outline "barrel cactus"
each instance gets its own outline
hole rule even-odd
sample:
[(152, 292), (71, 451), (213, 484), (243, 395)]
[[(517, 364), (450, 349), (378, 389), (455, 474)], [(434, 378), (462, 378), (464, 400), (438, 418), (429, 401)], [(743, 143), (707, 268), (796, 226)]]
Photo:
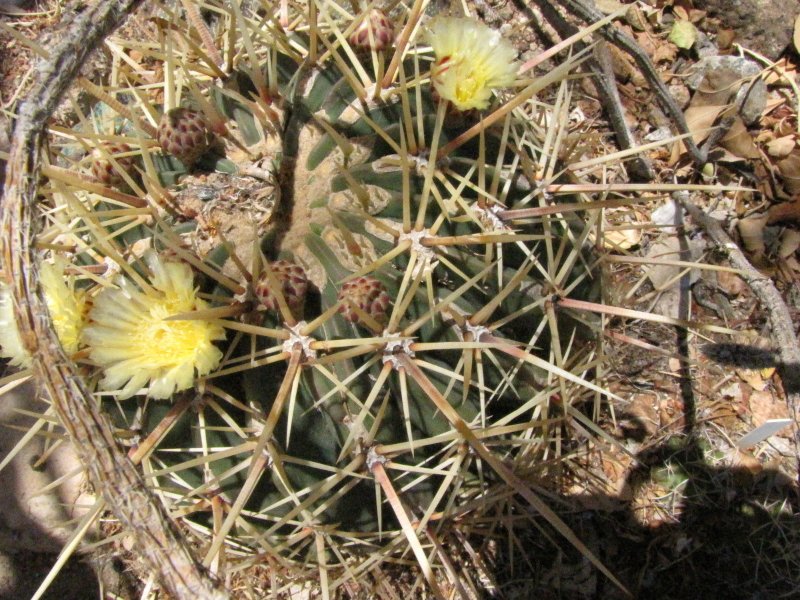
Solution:
[[(435, 595), (454, 573), (443, 547), (469, 534), (495, 538), (502, 514), (516, 511), (515, 494), (600, 568), (604, 568), (529, 484), (557, 473), (574, 427), (585, 433), (603, 396), (602, 324), (594, 308), (603, 300), (602, 275), (593, 252), (602, 245), (602, 215), (592, 168), (571, 168), (586, 150), (568, 123), (570, 76), (583, 57), (576, 53), (542, 77), (532, 77), (502, 35), (468, 17), (434, 17), (395, 4), (387, 14), (371, 3), (355, 10), (332, 3), (282, 3), (275, 14), (254, 3), (207, 1), (201, 14), (181, 3), (162, 2), (145, 23), (146, 40), (118, 36), (110, 46), (118, 72), (113, 86), (86, 85), (98, 103), (52, 135), (41, 193), (41, 260), (65, 275), (71, 299), (69, 316), (58, 303), (47, 304), (55, 323), (79, 313), (68, 351), (159, 499), (195, 542), (203, 565), (226, 577), (264, 562), (296, 577), (315, 576), (326, 591), (375, 577), (382, 564), (407, 564), (411, 553)], [(30, 362), (15, 340), (2, 348), (22, 366)], [(554, 105), (536, 98), (545, 89)]]

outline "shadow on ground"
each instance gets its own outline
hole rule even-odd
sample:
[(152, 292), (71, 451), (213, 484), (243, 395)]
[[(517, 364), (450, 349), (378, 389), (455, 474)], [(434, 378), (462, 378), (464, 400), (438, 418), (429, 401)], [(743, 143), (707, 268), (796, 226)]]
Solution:
[[(619, 495), (582, 498), (572, 511), (558, 511), (575, 533), (636, 598), (663, 599), (754, 600), (800, 597), (800, 507), (796, 482), (779, 470), (766, 468), (756, 473), (744, 467), (720, 468), (708, 464), (712, 451), (690, 434), (679, 434), (658, 446), (639, 453)], [(512, 553), (501, 551), (496, 564), (502, 566), (498, 575), (501, 598), (574, 599), (618, 600), (628, 597), (592, 567), (589, 562), (545, 525), (540, 526), (559, 547), (549, 541), (535, 528), (517, 532), (519, 543)], [(626, 502), (619, 499), (649, 497), (673, 518), (652, 520), (652, 526), (642, 525), (642, 511), (649, 509), (634, 501)], [(664, 491), (662, 495), (641, 493), (646, 486)]]
[[(48, 424), (19, 450), (14, 450), (38, 419), (33, 415), (45, 413), (49, 405), (37, 397), (33, 385), (24, 384), (0, 396), (0, 463), (13, 452), (17, 452), (0, 473), (0, 600), (28, 600), (33, 596), (56, 562), (58, 554), (71, 536), (77, 522), (90, 506), (81, 494), (82, 479), (79, 462), (67, 443), (58, 444), (59, 432)], [(43, 600), (85, 600), (99, 597), (100, 583), (114, 597), (134, 597), (132, 584), (122, 574), (122, 565), (106, 552), (95, 552), (90, 557), (79, 553), (72, 556), (42, 596)], [(0, 361), (0, 377), (8, 374), (4, 361)]]
[[(682, 417), (683, 428), (659, 444), (637, 453), (619, 494), (584, 497), (572, 511), (558, 511), (575, 533), (636, 598), (658, 599), (759, 600), (800, 597), (800, 487), (798, 481), (776, 468), (718, 467), (719, 451), (697, 434), (694, 381), (686, 360), (680, 372), (680, 394), (684, 410)], [(506, 552), (496, 563), (502, 566), (499, 587), (503, 598), (572, 599), (620, 599), (628, 597), (610, 581), (597, 572), (582, 555), (562, 541), (557, 549), (535, 529), (520, 532), (520, 543), (513, 558)], [(796, 378), (784, 365), (775, 365), (774, 356), (749, 347), (749, 353), (725, 344), (703, 350), (708, 357), (737, 355), (735, 366), (760, 368), (761, 363), (778, 368), (787, 391), (792, 391)], [(641, 442), (647, 438), (647, 425), (634, 415), (616, 415), (633, 423), (626, 436)], [(662, 517), (643, 524), (642, 513), (660, 506)], [(687, 357), (686, 332), (677, 331), (677, 350)], [(542, 529), (557, 541), (560, 536), (543, 525)], [(648, 498), (653, 506), (642, 506), (641, 498)], [(731, 367), (734, 363), (726, 359), (717, 362)]]

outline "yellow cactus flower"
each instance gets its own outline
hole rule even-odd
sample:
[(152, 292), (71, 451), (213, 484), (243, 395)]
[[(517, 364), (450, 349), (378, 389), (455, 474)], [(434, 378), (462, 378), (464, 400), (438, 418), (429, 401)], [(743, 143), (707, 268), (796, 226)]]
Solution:
[(151, 253), (147, 259), (152, 274), (151, 289), (140, 290), (126, 278), (120, 278), (118, 289), (106, 288), (96, 297), (89, 315), (90, 323), (84, 330), (83, 341), (88, 346), (91, 360), (103, 369), (102, 389), (115, 391), (120, 399), (130, 398), (147, 387), (147, 396), (158, 399), (169, 398), (174, 392), (190, 388), (194, 385), (196, 376), (205, 376), (218, 366), (223, 354), (212, 342), (225, 338), (225, 331), (218, 323), (204, 320), (165, 320), (171, 316), (206, 309), (208, 304), (197, 297), (191, 269), (187, 264), (163, 261)]
[(65, 276), (65, 270), (68, 263), (63, 259), (59, 258), (53, 263), (45, 262), (40, 265), (40, 279), (48, 309), (58, 337), (65, 352), (71, 354), (77, 351), (80, 343), (81, 332), (85, 322), (85, 296), (83, 292), (74, 290), (74, 278)]
[[(68, 262), (62, 258), (57, 258), (54, 262), (43, 262), (40, 266), (40, 279), (49, 313), (57, 335), (65, 352), (70, 355), (78, 350), (85, 312), (85, 294), (74, 289), (74, 280), (64, 274)], [(13, 307), (9, 288), (3, 284), (0, 288), (0, 356), (10, 358), (11, 365), (28, 368), (31, 364), (31, 357), (23, 346), (13, 312)]]
[(436, 60), (430, 71), (434, 88), (441, 98), (448, 100), (459, 110), (484, 109), (489, 105), (491, 90), (512, 85), (518, 68), (515, 49), (500, 33), (483, 24), (467, 18), (441, 17), (433, 20), (429, 26), (426, 38), (434, 52)]

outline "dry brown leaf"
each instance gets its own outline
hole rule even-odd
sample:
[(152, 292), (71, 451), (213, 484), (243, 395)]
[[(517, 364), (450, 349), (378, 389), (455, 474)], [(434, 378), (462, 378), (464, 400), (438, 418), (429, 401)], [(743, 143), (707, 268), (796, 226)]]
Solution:
[(767, 225), (787, 223), (800, 223), (800, 199), (796, 199), (795, 201), (776, 204), (772, 205), (767, 212), (768, 216)]
[(735, 39), (735, 30), (731, 29), (720, 29), (717, 33), (717, 44), (720, 50), (727, 50), (731, 48)]
[(707, 11), (695, 8), (691, 8), (688, 12), (688, 18), (691, 22), (696, 24), (703, 20), (706, 16), (706, 12)]
[(662, 0), (655, 3), (667, 7), (682, 7), (684, 11), (689, 11), (693, 9), (695, 4), (697, 4), (697, 0)]
[(636, 87), (647, 87), (647, 81), (635, 65), (633, 60), (629, 55), (612, 45), (608, 45), (608, 48), (614, 73), (621, 83), (631, 81)]
[[(732, 100), (741, 85), (741, 81), (735, 71), (731, 69), (711, 69), (706, 72), (698, 88), (684, 114), (688, 128), (692, 135), (693, 141), (698, 144), (708, 137), (712, 126), (725, 111), (732, 108)], [(670, 163), (675, 164), (681, 154), (687, 152), (684, 144), (680, 142), (674, 145)], [(745, 151), (744, 147), (739, 150)]]
[(641, 7), (640, 7), (635, 4), (628, 5), (628, 6), (625, 16), (625, 20), (632, 29), (636, 31), (644, 31), (648, 29), (648, 22), (647, 17)]
[(718, 105), (719, 104), (710, 105), (698, 104), (693, 100), (685, 112), (685, 116), (688, 128), (692, 133), (692, 138), (695, 143), (701, 142), (709, 135), (711, 127), (724, 110), (730, 106), (728, 104)]
[[(628, 209), (612, 209), (605, 212), (608, 219), (608, 225), (615, 225), (624, 228), (619, 230), (605, 231), (603, 237), (603, 244), (605, 248), (612, 250), (627, 250), (640, 243), (643, 235), (643, 229), (635, 226), (648, 220), (636, 210), (632, 212)], [(625, 229), (626, 224), (631, 224), (631, 228)]]
[(764, 128), (766, 125), (762, 119), (762, 127), (757, 133), (754, 140), (757, 144), (766, 145), (776, 139), (775, 132), (770, 129)]
[(659, 406), (659, 416), (662, 428), (668, 431), (677, 431), (682, 430), (685, 424), (685, 406), (681, 399), (672, 397), (668, 397), (661, 402)]
[(732, 298), (737, 297), (746, 291), (749, 288), (742, 278), (737, 274), (725, 271), (717, 272), (717, 284), (725, 294)]
[(800, 262), (792, 256), (786, 259), (785, 260), (787, 267), (796, 273), (800, 273)]
[(654, 63), (675, 61), (679, 49), (674, 44), (660, 43), (656, 45), (654, 50), (651, 55), (651, 58)]
[(789, 123), (789, 127), (785, 132), (781, 126), (788, 121), (780, 113), (788, 108), (788, 113), (793, 114), (792, 110), (788, 105), (786, 98), (776, 91), (772, 89), (768, 95), (766, 105), (762, 115), (762, 126), (772, 128), (779, 135), (788, 135), (794, 131), (793, 123)]
[(645, 32), (643, 33), (636, 33), (635, 38), (637, 43), (652, 59), (657, 47), (661, 45), (670, 45), (665, 43), (649, 33)]
[(654, 405), (655, 401), (654, 395), (646, 394), (634, 394), (629, 405), (626, 410), (624, 420), (620, 422), (620, 426), (623, 431), (635, 431), (644, 432), (648, 437), (653, 435), (658, 431), (659, 421), (658, 413)]
[(790, 155), (777, 163), (778, 169), (784, 181), (784, 187), (789, 194), (794, 195), (800, 195), (800, 149), (794, 149)]
[(767, 214), (756, 215), (740, 220), (737, 225), (743, 246), (748, 253), (756, 255), (763, 255), (766, 249), (764, 238), (763, 231), (767, 223)]
[(761, 369), (754, 369), (738, 368), (736, 371), (737, 375), (757, 392), (764, 391), (768, 385), (768, 380), (765, 380), (761, 373)]
[(749, 403), (752, 423), (754, 427), (758, 427), (762, 425), (767, 421), (771, 419), (781, 419), (790, 418), (790, 414), (787, 405), (783, 400), (777, 399), (771, 391), (754, 391), (749, 398)]
[[(692, 133), (692, 138), (695, 144), (699, 144), (707, 138), (714, 123), (723, 112), (731, 106), (728, 104), (713, 104), (709, 105), (697, 101), (698, 96), (703, 96), (698, 92), (694, 97), (684, 113), (685, 118), (688, 130)], [(683, 142), (676, 142), (672, 147), (672, 151), (669, 161), (670, 165), (674, 165), (687, 150)]]
[(766, 145), (767, 151), (769, 155), (774, 157), (783, 158), (787, 156), (792, 152), (796, 145), (795, 135), (787, 135), (773, 140)]
[(628, 501), (633, 499), (633, 490), (632, 486), (627, 485), (627, 478), (628, 470), (632, 462), (630, 455), (620, 452), (608, 453), (603, 451), (602, 456), (602, 470), (611, 489), (620, 499)]
[(604, 14), (609, 15), (621, 10), (626, 7), (618, 0), (596, 0), (595, 4), (596, 8)]
[(603, 244), (606, 249), (615, 250), (627, 250), (640, 243), (642, 236), (642, 229), (629, 229), (606, 232), (603, 239)]
[(781, 236), (780, 245), (778, 251), (778, 256), (785, 259), (793, 255), (800, 247), (800, 231), (792, 229), (786, 229)]
[(721, 146), (730, 152), (735, 156), (742, 159), (751, 159), (758, 158), (760, 154), (749, 131), (740, 117), (736, 117), (728, 132), (720, 142)]
[(733, 467), (746, 469), (751, 475), (756, 475), (762, 471), (763, 467), (760, 461), (749, 452), (734, 448), (732, 452), (731, 461), (731, 466)]

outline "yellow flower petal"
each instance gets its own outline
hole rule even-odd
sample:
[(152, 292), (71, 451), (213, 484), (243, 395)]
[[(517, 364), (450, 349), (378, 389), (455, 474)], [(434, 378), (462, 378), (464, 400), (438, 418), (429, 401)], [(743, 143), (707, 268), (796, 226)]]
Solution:
[(40, 265), (40, 279), (48, 309), (59, 339), (65, 352), (69, 354), (76, 352), (79, 346), (81, 332), (84, 324), (85, 304), (85, 297), (83, 293), (75, 290), (73, 281), (64, 274), (68, 263), (64, 259), (58, 258), (54, 263), (44, 262)]
[[(67, 260), (57, 257), (53, 263), (43, 261), (40, 266), (40, 279), (49, 313), (59, 339), (65, 352), (69, 354), (76, 352), (79, 346), (81, 331), (84, 323), (85, 303), (84, 293), (74, 290), (74, 281), (65, 275)], [(0, 290), (0, 356), (9, 358), (12, 365), (20, 367), (30, 367), (31, 357), (23, 346), (14, 316), (10, 291), (5, 285)]]
[(223, 354), (212, 342), (225, 338), (225, 331), (219, 324), (203, 320), (165, 321), (171, 316), (207, 308), (207, 304), (197, 297), (190, 266), (184, 264), (163, 261), (153, 254), (147, 258), (153, 275), (152, 290), (140, 291), (128, 279), (121, 278), (119, 289), (106, 289), (96, 297), (90, 315), (90, 324), (84, 330), (83, 341), (88, 345), (91, 359), (103, 369), (102, 389), (118, 391), (117, 397), (123, 399), (131, 397), (146, 387), (148, 396), (159, 399), (169, 398), (175, 392), (193, 387), (196, 376), (205, 376), (216, 368)]
[(435, 18), (428, 27), (427, 39), (435, 54), (435, 62), (431, 69), (433, 86), (440, 97), (451, 102), (460, 110), (481, 109), (488, 107), (492, 90), (513, 85), (518, 67), (515, 61), (516, 52), (511, 44), (496, 31), (483, 24), (467, 18)]

